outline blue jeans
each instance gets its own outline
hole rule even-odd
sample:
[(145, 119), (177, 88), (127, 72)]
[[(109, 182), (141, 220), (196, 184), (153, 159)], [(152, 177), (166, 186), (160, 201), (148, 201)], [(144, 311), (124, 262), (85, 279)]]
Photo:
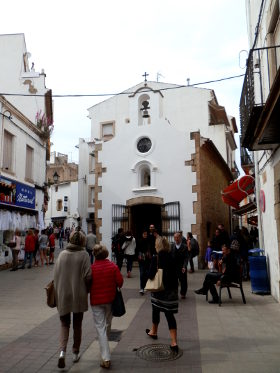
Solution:
[(30, 268), (32, 266), (33, 252), (25, 252), (24, 260), (23, 263), (22, 267), (24, 268), (28, 259), (29, 259), (29, 264)]

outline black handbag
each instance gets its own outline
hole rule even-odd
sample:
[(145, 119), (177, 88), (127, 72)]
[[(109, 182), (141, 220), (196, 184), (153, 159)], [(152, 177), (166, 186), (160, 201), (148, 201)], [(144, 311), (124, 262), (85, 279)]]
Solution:
[(124, 301), (123, 299), (121, 290), (118, 288), (117, 287), (115, 297), (112, 303), (112, 315), (115, 317), (119, 317), (123, 316), (126, 312)]

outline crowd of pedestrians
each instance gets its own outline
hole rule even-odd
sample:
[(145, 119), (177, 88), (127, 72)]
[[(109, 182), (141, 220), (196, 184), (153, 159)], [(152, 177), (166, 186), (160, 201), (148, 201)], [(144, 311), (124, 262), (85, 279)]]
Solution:
[[(86, 235), (79, 226), (68, 234), (61, 228), (38, 231), (28, 230), (25, 239), (25, 253), (21, 267), (18, 263), (18, 253), (20, 249), (21, 241), (20, 232), (16, 231), (12, 240), (13, 260), (12, 271), (26, 267), (31, 268), (33, 264), (39, 266), (54, 264), (54, 283), (57, 308), (60, 320), (60, 351), (58, 359), (58, 368), (64, 368), (67, 347), (72, 319), (73, 329), (73, 342), (72, 351), (74, 364), (80, 360), (80, 347), (82, 339), (82, 323), (84, 314), (90, 306), (99, 341), (101, 358), (100, 366), (108, 370), (111, 366), (111, 357), (108, 340), (112, 319), (112, 305), (117, 289), (122, 287), (124, 281), (121, 271), (124, 264), (128, 282), (133, 275), (134, 261), (138, 260), (140, 277), (139, 290), (141, 296), (147, 293), (145, 287), (148, 279), (153, 280), (158, 269), (163, 269), (163, 290), (151, 293), (151, 325), (143, 330), (149, 338), (156, 340), (158, 336), (158, 330), (160, 322), (160, 316), (163, 312), (168, 325), (170, 336), (170, 349), (173, 354), (178, 354), (179, 348), (177, 338), (177, 324), (175, 316), (179, 309), (179, 296), (182, 301), (186, 298), (188, 289), (188, 275), (195, 272), (193, 259), (199, 255), (203, 259), (208, 270), (201, 288), (194, 293), (206, 295), (209, 290), (213, 297), (208, 303), (218, 303), (217, 287), (224, 281), (233, 281), (240, 272), (239, 269), (242, 265), (244, 279), (248, 278), (249, 274), (248, 257), (250, 248), (256, 244), (257, 234), (255, 229), (250, 232), (244, 227), (234, 229), (232, 235), (228, 234), (223, 224), (217, 226), (213, 237), (209, 240), (201, 255), (198, 242), (191, 232), (187, 232), (185, 237), (182, 231), (175, 232), (172, 241), (161, 235), (154, 225), (150, 224), (148, 229), (143, 230), (140, 239), (136, 240), (131, 230), (125, 231), (121, 227), (112, 239), (112, 248), (113, 260), (109, 259), (109, 250), (103, 245), (98, 243), (96, 235), (91, 231)], [(54, 262), (55, 240), (58, 240), (59, 247), (63, 249)], [(67, 246), (63, 244), (67, 239)]]
[(11, 271), (16, 271), (19, 269), (25, 269), (27, 264), (28, 269), (39, 266), (50, 265), (54, 264), (55, 243), (58, 239), (60, 249), (64, 249), (64, 242), (69, 240), (68, 229), (70, 235), (70, 228), (64, 230), (62, 226), (58, 227), (49, 227), (46, 229), (42, 229), (40, 233), (38, 229), (28, 229), (23, 236), (21, 231), (17, 230), (14, 233), (11, 240), (8, 244), (12, 251), (12, 266)]

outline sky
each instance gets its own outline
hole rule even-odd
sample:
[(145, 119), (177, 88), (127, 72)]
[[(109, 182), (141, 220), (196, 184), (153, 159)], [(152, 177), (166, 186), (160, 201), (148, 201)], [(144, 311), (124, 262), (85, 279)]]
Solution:
[[(90, 95), (115, 94), (142, 82), (144, 72), (149, 73), (148, 80), (174, 84), (187, 85), (187, 79), (192, 84), (225, 78), (245, 73), (245, 66), (248, 49), (245, 0), (144, 0), (140, 1), (128, 0), (82, 0), (78, 1), (68, 0), (29, 0), (25, 2), (21, 0), (8, 0), (1, 5), (0, 34), (24, 33), (27, 49), (31, 53), (30, 62), (34, 62), (35, 70), (39, 72), (44, 69), (46, 76), (46, 87), (52, 90), (53, 95), (72, 95), (79, 94)], [(69, 161), (78, 162), (78, 151), (76, 147), (80, 138), (90, 138), (90, 122), (87, 109), (98, 102), (104, 101), (107, 97), (96, 97), (54, 98), (54, 131), (52, 135), (52, 150), (68, 155)], [(213, 89), (220, 105), (225, 106), (227, 113), (235, 117), (239, 127), (239, 103), (243, 81), (242, 77), (218, 82), (198, 86)]]

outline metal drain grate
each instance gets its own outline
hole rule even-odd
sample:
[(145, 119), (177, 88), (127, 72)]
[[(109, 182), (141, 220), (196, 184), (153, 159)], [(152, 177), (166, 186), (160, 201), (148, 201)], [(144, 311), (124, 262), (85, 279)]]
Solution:
[(109, 341), (119, 342), (121, 340), (122, 332), (122, 331), (115, 330), (111, 330), (109, 336)]
[(175, 360), (181, 357), (183, 354), (182, 350), (179, 349), (179, 353), (175, 353), (171, 350), (169, 345), (163, 344), (150, 344), (141, 347), (137, 349), (136, 354), (139, 357), (146, 360), (151, 361), (168, 361)]

